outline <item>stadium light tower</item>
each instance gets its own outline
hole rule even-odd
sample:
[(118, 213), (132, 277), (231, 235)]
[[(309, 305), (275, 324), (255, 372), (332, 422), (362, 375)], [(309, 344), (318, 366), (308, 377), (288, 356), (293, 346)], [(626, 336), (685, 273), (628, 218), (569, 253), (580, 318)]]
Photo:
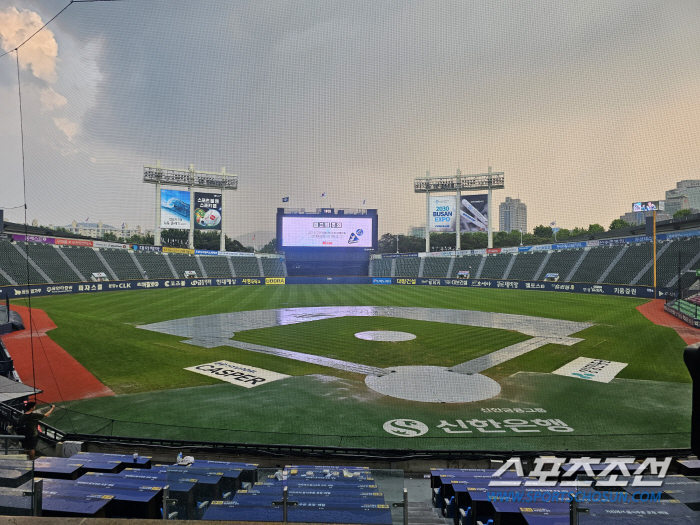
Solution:
[[(431, 178), (428, 171), (425, 178), (415, 178), (414, 183), (414, 193), (426, 193), (426, 252), (430, 251), (429, 237), (430, 223), (430, 192), (445, 193), (457, 192), (457, 210), (461, 205), (461, 191), (477, 191), (486, 189), (488, 191), (487, 216), (488, 248), (493, 248), (493, 206), (492, 189), (504, 189), (505, 172), (492, 172), (490, 165), (486, 174), (462, 175), (458, 169), (456, 176)], [(456, 250), (461, 250), (460, 227), (461, 217), (458, 215), (456, 226)]]
[(194, 249), (194, 188), (201, 188), (216, 189), (221, 191), (221, 201), (222, 215), (220, 235), (220, 251), (225, 251), (225, 234), (223, 225), (225, 214), (225, 196), (226, 190), (238, 190), (238, 180), (237, 175), (226, 174), (224, 167), (220, 173), (195, 171), (193, 164), (186, 170), (171, 169), (162, 167), (158, 159), (156, 166), (143, 166), (143, 183), (155, 184), (156, 189), (155, 196), (155, 224), (154, 245), (161, 245), (161, 185), (170, 186), (186, 186), (190, 193), (189, 222), (189, 237), (188, 242), (189, 248)]

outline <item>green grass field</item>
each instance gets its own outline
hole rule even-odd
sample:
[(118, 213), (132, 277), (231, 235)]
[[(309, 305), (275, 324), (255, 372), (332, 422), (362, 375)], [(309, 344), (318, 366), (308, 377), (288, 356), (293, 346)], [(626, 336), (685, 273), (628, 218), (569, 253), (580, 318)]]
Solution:
[[(542, 449), (604, 449), (685, 447), (689, 445), (690, 379), (681, 357), (685, 344), (673, 329), (654, 325), (635, 309), (643, 300), (518, 290), (490, 290), (399, 286), (291, 285), (273, 286), (134, 291), (32, 299), (32, 306), (46, 311), (58, 327), (48, 334), (118, 396), (67, 402), (52, 423), (69, 431), (201, 440), (428, 449), (521, 450)], [(308, 306), (353, 306), (357, 305), (465, 309), (586, 322), (596, 325), (573, 335), (584, 340), (571, 347), (549, 344), (482, 372), (501, 384), (501, 393), (492, 399), (470, 403), (422, 403), (387, 397), (366, 387), (363, 375), (295, 360), (224, 346), (208, 349), (183, 343), (181, 337), (138, 329), (138, 325), (219, 313)], [(233, 339), (378, 367), (428, 365), (449, 367), (530, 338), (515, 331), (381, 317), (347, 317), (237, 332)], [(223, 359), (293, 376), (249, 390), (183, 369), (188, 367)], [(550, 374), (556, 369), (580, 356), (629, 363), (611, 383), (599, 383)], [(518, 432), (503, 426), (508, 418), (560, 420), (574, 431), (562, 432), (535, 425), (536, 432)], [(354, 337), (356, 331), (393, 330), (414, 333), (417, 339), (398, 343), (363, 341)], [(419, 437), (399, 437), (384, 430), (386, 421), (409, 418), (423, 423), (429, 430)], [(462, 426), (458, 421), (490, 420), (501, 426), (484, 433), (472, 425)]]

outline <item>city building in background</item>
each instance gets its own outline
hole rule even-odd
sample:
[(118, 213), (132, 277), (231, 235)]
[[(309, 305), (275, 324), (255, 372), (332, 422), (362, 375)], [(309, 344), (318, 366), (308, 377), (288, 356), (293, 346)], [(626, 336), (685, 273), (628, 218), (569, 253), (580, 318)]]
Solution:
[(519, 199), (513, 199), (507, 196), (504, 202), (499, 205), (499, 211), (500, 231), (508, 232), (509, 233), (514, 230), (518, 231), (527, 232), (527, 206)]
[(62, 226), (71, 233), (94, 238), (102, 238), (108, 232), (115, 234), (119, 238), (125, 239), (134, 235), (143, 235), (152, 234), (152, 231), (142, 231), (141, 227), (129, 228), (128, 223), (123, 223), (120, 228), (105, 224), (100, 221), (96, 223), (88, 222), (77, 222), (74, 220), (70, 225)]
[[(641, 225), (646, 223), (646, 217), (651, 217), (655, 210), (647, 210), (643, 211), (634, 211), (626, 213), (619, 218), (634, 226)], [(667, 211), (662, 211), (656, 210), (656, 222), (658, 222), (672, 219), (673, 215)]]
[(700, 212), (700, 180), (684, 180), (677, 182), (675, 189), (668, 190), (665, 194), (666, 200), (666, 205), (665, 210), (672, 215), (680, 209), (689, 209), (694, 213)]
[(425, 226), (410, 226), (407, 234), (408, 236), (421, 237), (425, 237)]

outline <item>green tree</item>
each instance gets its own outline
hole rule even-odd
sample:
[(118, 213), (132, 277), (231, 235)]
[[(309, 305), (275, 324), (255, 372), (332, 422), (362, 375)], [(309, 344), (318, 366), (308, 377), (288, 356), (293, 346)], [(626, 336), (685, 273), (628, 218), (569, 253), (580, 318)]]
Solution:
[(682, 218), (691, 215), (692, 213), (690, 209), (680, 209), (673, 214), (673, 218), (676, 219)]
[(118, 236), (117, 235), (117, 234), (111, 231), (106, 231), (103, 236), (103, 240), (107, 242), (121, 242), (122, 238)]
[(252, 247), (245, 248), (238, 240), (231, 239), (227, 235), (225, 238), (225, 247), (226, 251), (237, 252), (250, 252), (254, 251)]
[(626, 221), (622, 219), (618, 218), (618, 219), (613, 220), (609, 228), (609, 231), (616, 230), (616, 229), (629, 228), (631, 225)]
[(396, 236), (390, 233), (384, 233), (378, 241), (378, 253), (393, 253), (397, 251), (397, 245)]
[(259, 250), (260, 253), (276, 253), (276, 238), (274, 238), (270, 241)]
[(588, 228), (588, 233), (591, 234), (603, 232), (605, 232), (605, 228), (601, 225), (597, 223), (593, 223), (595, 224), (590, 224)]
[(151, 234), (145, 235), (141, 235), (135, 234), (127, 238), (125, 242), (129, 244), (148, 245), (154, 245), (154, 236)]
[(483, 232), (466, 232), (461, 234), (461, 249), (465, 250), (469, 250), (486, 248), (488, 244), (488, 238), (487, 233)]
[(558, 230), (557, 235), (557, 239), (560, 241), (567, 239), (571, 236), (571, 234), (570, 230), (563, 228), (562, 228)]
[(533, 232), (536, 237), (543, 239), (549, 239), (553, 237), (553, 229), (549, 226), (539, 225), (534, 228)]
[(573, 237), (579, 237), (585, 235), (589, 233), (587, 229), (579, 227), (575, 227), (575, 228), (571, 230), (571, 232), (570, 236)]

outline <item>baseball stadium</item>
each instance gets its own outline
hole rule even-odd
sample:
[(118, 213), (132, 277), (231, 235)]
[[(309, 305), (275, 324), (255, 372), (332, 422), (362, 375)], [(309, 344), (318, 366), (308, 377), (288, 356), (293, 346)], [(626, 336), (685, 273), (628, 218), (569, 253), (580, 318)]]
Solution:
[[(657, 57), (643, 24), (656, 25), (658, 13), (638, 5), (641, 27), (610, 8), (613, 21), (628, 29), (609, 49), (586, 40), (606, 27), (597, 14), (552, 12), (541, 2), (541, 17), (580, 20), (580, 38), (560, 33), (550, 37), (562, 46), (548, 60), (541, 21), (513, 41), (489, 38), (480, 23), (468, 22), (481, 37), (457, 38), (460, 22), (476, 17), (489, 29), (507, 32), (519, 18), (513, 12), (496, 16), (473, 6), (436, 7), (436, 20), (426, 17), (426, 5), (311, 3), (0, 1), (0, 88), (8, 102), (2, 114), (0, 155), (0, 427), (6, 454), (18, 450), (0, 469), (28, 470), (0, 514), (304, 523), (640, 523), (639, 512), (655, 513), (650, 523), (697, 523), (700, 508), (700, 115), (683, 104), (695, 86), (696, 70), (669, 87), (659, 71), (681, 67)], [(511, 493), (498, 507), (481, 478), (516, 477), (526, 497), (530, 479), (542, 478), (542, 459), (566, 467), (584, 458), (600, 469), (577, 479), (589, 504), (602, 474), (640, 477), (629, 466), (643, 467), (669, 457), (658, 502), (592, 504), (579, 510), (576, 496), (565, 501), (516, 499)], [(665, 15), (678, 27), (671, 58), (700, 61), (697, 34), (684, 29), (698, 9), (671, 8)], [(519, 91), (484, 90), (459, 64), (519, 82)], [(590, 63), (630, 76), (641, 67), (645, 78), (628, 99), (618, 98), (618, 85)], [(36, 413), (38, 442), (22, 440), (23, 417)], [(206, 494), (202, 480), (218, 469), (219, 485)], [(444, 23), (447, 43), (433, 42), (427, 35)], [(628, 56), (636, 45), (642, 47), (649, 63), (641, 65)], [(568, 66), (581, 84), (575, 88), (559, 77)], [(430, 495), (411, 504), (408, 486)], [(309, 487), (328, 491), (328, 499), (312, 500)], [(652, 93), (669, 100), (650, 110)], [(81, 480), (101, 497), (80, 492)], [(142, 484), (154, 484), (147, 504)]]

